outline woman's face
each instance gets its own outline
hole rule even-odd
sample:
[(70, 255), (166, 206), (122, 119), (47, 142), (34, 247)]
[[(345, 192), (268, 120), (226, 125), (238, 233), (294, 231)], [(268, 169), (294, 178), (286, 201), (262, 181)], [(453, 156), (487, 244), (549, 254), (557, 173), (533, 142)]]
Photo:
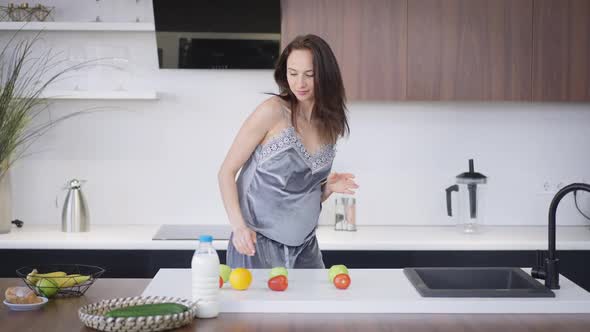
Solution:
[(314, 82), (313, 59), (311, 51), (304, 49), (299, 49), (297, 50), (293, 50), (287, 59), (287, 78), (290, 89), (300, 102), (307, 101), (314, 101)]

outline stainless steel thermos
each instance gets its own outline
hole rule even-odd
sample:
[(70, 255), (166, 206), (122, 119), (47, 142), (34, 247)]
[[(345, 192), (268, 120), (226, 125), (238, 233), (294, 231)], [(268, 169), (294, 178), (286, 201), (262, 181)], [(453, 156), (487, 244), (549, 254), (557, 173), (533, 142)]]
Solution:
[(90, 223), (87, 204), (85, 199), (81, 190), (82, 181), (73, 178), (65, 188), (68, 191), (63, 205), (62, 216), (62, 232), (86, 232), (90, 230)]

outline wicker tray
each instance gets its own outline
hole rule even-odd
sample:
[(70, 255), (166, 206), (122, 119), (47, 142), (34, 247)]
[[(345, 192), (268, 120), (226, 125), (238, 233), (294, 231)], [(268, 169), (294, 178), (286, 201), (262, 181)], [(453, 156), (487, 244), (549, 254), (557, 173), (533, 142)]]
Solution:
[[(162, 331), (177, 328), (191, 323), (196, 314), (197, 308), (196, 302), (174, 297), (151, 296), (143, 297), (139, 296), (104, 300), (81, 307), (78, 311), (78, 315), (81, 321), (88, 327), (102, 331), (140, 331), (144, 332), (153, 331)], [(180, 314), (149, 316), (122, 318), (105, 317), (106, 313), (114, 309), (130, 306), (137, 305), (157, 303), (163, 303), (168, 302), (181, 304), (186, 306), (190, 309)]]

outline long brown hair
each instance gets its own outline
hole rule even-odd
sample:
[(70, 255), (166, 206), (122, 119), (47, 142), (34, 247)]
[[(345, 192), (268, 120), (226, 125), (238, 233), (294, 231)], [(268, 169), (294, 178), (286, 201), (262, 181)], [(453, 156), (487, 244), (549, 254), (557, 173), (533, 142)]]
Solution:
[(335, 143), (339, 137), (348, 135), (350, 131), (346, 113), (346, 103), (345, 91), (339, 67), (336, 58), (327, 42), (318, 36), (311, 34), (297, 37), (285, 47), (275, 66), (274, 77), (279, 89), (279, 97), (290, 103), (292, 112), (291, 116), (294, 127), (296, 125), (297, 99), (289, 87), (287, 76), (287, 60), (292, 51), (304, 49), (308, 50), (312, 53), (314, 77), (314, 104), (312, 112), (312, 119), (318, 120), (320, 136), (331, 143)]

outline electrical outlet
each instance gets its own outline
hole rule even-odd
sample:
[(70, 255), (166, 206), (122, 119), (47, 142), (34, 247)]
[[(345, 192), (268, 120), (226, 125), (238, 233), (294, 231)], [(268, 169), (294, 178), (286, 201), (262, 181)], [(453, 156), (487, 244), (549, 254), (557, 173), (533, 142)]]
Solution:
[(537, 193), (540, 195), (553, 195), (557, 192), (556, 188), (556, 184), (549, 181), (544, 181), (542, 184), (540, 191)]
[(562, 189), (566, 186), (575, 183), (589, 183), (587, 178), (571, 177), (573, 178), (569, 178), (553, 181), (547, 180), (542, 183), (540, 189), (537, 193), (539, 195), (555, 195), (558, 191)]
[(551, 190), (551, 183), (548, 182), (550, 181), (546, 181), (544, 182), (543, 183), (543, 191), (546, 192), (550, 192)]

